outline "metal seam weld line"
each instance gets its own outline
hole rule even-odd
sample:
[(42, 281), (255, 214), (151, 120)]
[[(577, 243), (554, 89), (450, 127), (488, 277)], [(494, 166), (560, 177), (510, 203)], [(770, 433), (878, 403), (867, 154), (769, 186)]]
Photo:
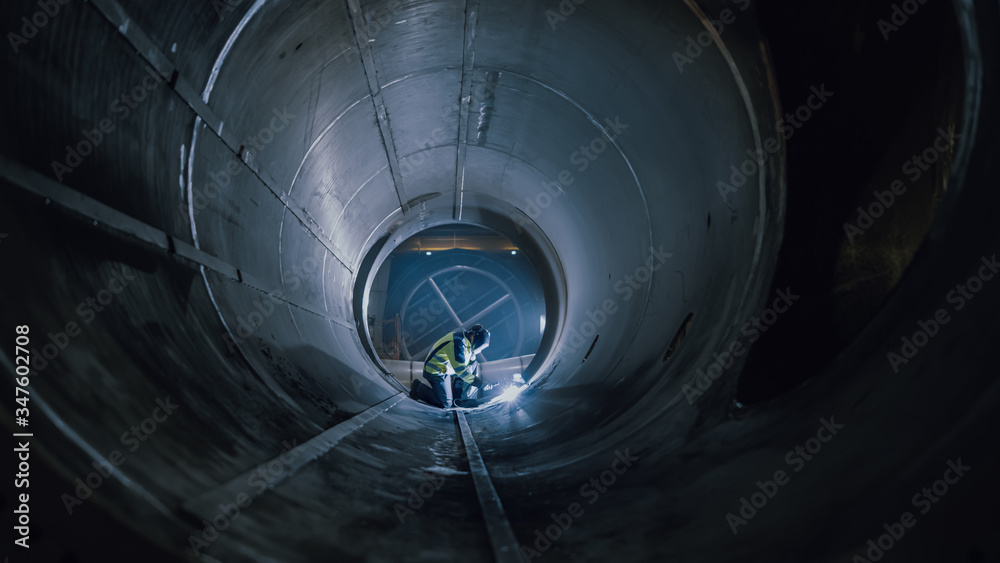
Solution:
[(364, 26), (364, 14), (360, 6), (360, 0), (348, 0), (348, 12), (353, 25), (354, 35), (359, 51), (376, 117), (379, 130), (386, 154), (391, 176), (400, 206), (404, 213), (409, 211), (408, 199), (405, 193), (397, 154), (391, 128), (388, 122), (388, 114), (382, 97), (372, 53)]
[[(322, 231), (317, 232), (315, 222), (307, 221), (308, 213), (275, 188), (276, 182), (273, 177), (257, 163), (252, 161), (231, 129), (225, 130), (223, 121), (208, 105), (206, 96), (205, 101), (182, 76), (176, 75), (173, 80), (172, 89), (205, 124), (233, 153), (236, 157), (316, 238), (349, 272), (353, 273), (353, 268), (337, 254), (330, 241)], [(108, 20), (151, 67), (162, 75), (170, 76), (176, 71), (176, 67), (162, 51), (157, 48), (143, 31), (135, 25), (124, 9), (114, 0), (93, 0), (92, 5)], [(192, 142), (192, 154), (195, 147)]]
[(264, 493), (248, 488), (248, 481), (256, 474), (276, 462), (286, 467), (280, 475), (265, 474), (269, 477), (266, 481), (270, 490), (288, 478), (298, 470), (332, 450), (339, 442), (371, 421), (380, 416), (404, 399), (401, 393), (386, 399), (349, 419), (330, 428), (290, 451), (291, 462), (285, 462), (283, 458), (286, 454), (277, 456), (232, 479), (223, 485), (187, 501), (183, 505), (184, 510), (201, 517), (209, 517), (217, 513), (219, 504), (233, 501), (239, 494), (247, 494), (252, 500)]
[(524, 563), (517, 539), (505, 514), (502, 504), (490, 478), (465, 416), (462, 411), (455, 411), (463, 439), (471, 473), (496, 561), (500, 563)]
[(456, 151), (456, 178), (455, 187), (456, 197), (454, 216), (456, 220), (461, 221), (464, 201), (464, 188), (465, 170), (467, 150), (468, 122), (470, 110), (475, 53), (474, 47), (475, 35), (475, 28), (478, 18), (479, 0), (467, 0), (465, 8), (466, 14), (464, 29), (463, 54), (461, 89), (459, 100), (460, 110)]
[(122, 238), (134, 238), (150, 244), (169, 254), (172, 241), (174, 254), (190, 262), (218, 273), (236, 282), (266, 294), (270, 297), (326, 319), (348, 328), (353, 328), (352, 323), (338, 317), (332, 317), (313, 308), (270, 293), (261, 286), (253, 277), (230, 264), (156, 228), (77, 191), (10, 159), (5, 155), (0, 155), (0, 177), (27, 192), (43, 197), (77, 214), (100, 223), (111, 230), (113, 234)]

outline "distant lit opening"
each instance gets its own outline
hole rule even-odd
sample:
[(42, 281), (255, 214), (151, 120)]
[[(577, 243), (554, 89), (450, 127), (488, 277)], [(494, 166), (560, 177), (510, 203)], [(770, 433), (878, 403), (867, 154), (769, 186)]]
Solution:
[(513, 398), (524, 383), (521, 374), (530, 363), (542, 340), (546, 325), (544, 292), (537, 273), (529, 258), (508, 239), (489, 229), (467, 225), (448, 225), (422, 231), (403, 242), (390, 253), (376, 274), (369, 292), (367, 317), (373, 348), (383, 364), (408, 388), (414, 379), (420, 378), (423, 363), (436, 342), (446, 334), (480, 323), (491, 332), (490, 346), (477, 356), (485, 384), (477, 398), (483, 403), (503, 396)]

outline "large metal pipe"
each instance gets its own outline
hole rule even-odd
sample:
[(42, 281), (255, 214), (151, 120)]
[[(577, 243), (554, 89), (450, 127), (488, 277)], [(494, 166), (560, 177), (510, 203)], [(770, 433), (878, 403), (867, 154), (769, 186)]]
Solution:
[[(120, 542), (123, 552), (211, 561), (428, 560), (492, 558), (490, 520), (484, 521), (453, 416), (398, 397), (405, 390), (372, 356), (364, 316), (371, 279), (392, 248), (423, 229), (456, 221), (482, 225), (507, 236), (534, 261), (545, 287), (547, 324), (543, 342), (525, 376), (532, 384), (515, 402), (492, 405), (466, 416), (497, 494), (524, 552), (566, 560), (815, 560), (859, 552), (951, 458), (974, 459), (970, 482), (997, 462), (977, 440), (996, 419), (997, 389), (980, 343), (998, 334), (991, 315), (1000, 294), (989, 286), (920, 352), (922, 361), (897, 375), (885, 356), (942, 306), (949, 288), (978, 268), (997, 236), (971, 227), (988, 209), (997, 116), (984, 102), (994, 96), (996, 3), (956, 1), (966, 64), (961, 136), (952, 186), (919, 257), (877, 318), (812, 382), (753, 410), (733, 406), (740, 359), (716, 373), (698, 372), (731, 350), (746, 320), (783, 298), (770, 293), (785, 210), (783, 115), (768, 51), (748, 2), (365, 1), (179, 1), (153, 6), (130, 0), (36, 3), (5, 2), (0, 17), (20, 36), (4, 54), (2, 197), (3, 325), (31, 328), (31, 448), (42, 482), (30, 489), (36, 535), (51, 554), (90, 560), (101, 553), (80, 538)], [(785, 453), (835, 424), (844, 425), (799, 475)], [(740, 504), (775, 483), (782, 468), (791, 479), (752, 511)], [(969, 499), (974, 484), (959, 483), (950, 499)], [(5, 371), (15, 374), (14, 352), (0, 347)], [(802, 96), (823, 107), (822, 84)], [(102, 478), (94, 461), (122, 462)], [(691, 326), (675, 349), (670, 345), (690, 314)], [(4, 424), (15, 419), (9, 402), (3, 403)]]

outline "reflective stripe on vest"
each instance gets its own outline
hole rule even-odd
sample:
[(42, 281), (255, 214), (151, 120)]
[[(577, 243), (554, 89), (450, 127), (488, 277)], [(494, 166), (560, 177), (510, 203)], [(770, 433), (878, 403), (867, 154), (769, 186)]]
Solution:
[[(461, 331), (447, 334), (437, 341), (425, 360), (424, 371), (431, 374), (445, 375), (450, 367), (464, 380), (470, 375), (465, 372), (472, 358), (468, 357), (459, 358), (458, 355), (471, 356), (471, 343)], [(463, 355), (462, 342), (465, 349)], [(459, 345), (455, 346), (457, 341)]]

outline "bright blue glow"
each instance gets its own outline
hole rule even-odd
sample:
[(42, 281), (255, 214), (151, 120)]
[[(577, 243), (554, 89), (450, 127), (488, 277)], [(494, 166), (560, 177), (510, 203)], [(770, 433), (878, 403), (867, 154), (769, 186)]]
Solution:
[(501, 401), (508, 402), (512, 401), (521, 393), (524, 388), (524, 386), (510, 385), (498, 396), (498, 400)]

